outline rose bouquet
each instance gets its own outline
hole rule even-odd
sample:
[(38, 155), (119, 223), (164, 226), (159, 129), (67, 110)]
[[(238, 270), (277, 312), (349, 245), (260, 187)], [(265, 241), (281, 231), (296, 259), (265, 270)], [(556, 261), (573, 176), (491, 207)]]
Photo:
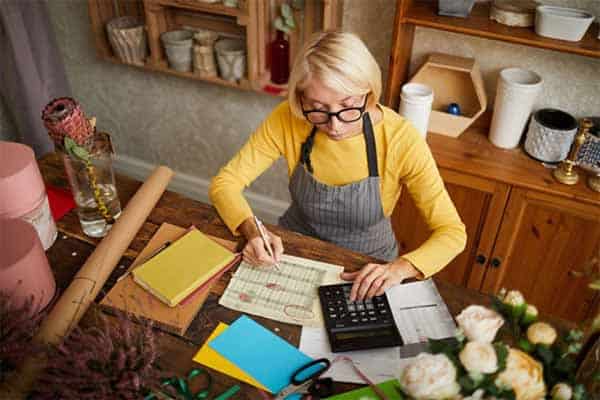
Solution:
[[(494, 310), (478, 305), (472, 305), (464, 309), (456, 318), (459, 328), (454, 338), (442, 340), (430, 340), (429, 347), (430, 352), (418, 355), (414, 361), (401, 372), (399, 377), (400, 389), (407, 397), (417, 399), (501, 399), (534, 400), (550, 398), (557, 400), (581, 400), (589, 398), (584, 386), (575, 382), (576, 357), (581, 348), (582, 332), (573, 330), (562, 336), (549, 324), (537, 321), (537, 310), (533, 305), (528, 305), (519, 291), (502, 291), (494, 300)], [(508, 340), (502, 341), (496, 339), (500, 330), (504, 326), (502, 337), (506, 336)]]

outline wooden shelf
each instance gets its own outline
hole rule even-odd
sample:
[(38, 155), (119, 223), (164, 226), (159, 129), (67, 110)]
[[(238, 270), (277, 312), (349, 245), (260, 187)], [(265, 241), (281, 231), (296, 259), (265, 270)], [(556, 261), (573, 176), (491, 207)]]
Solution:
[(600, 58), (600, 42), (598, 38), (598, 24), (594, 23), (580, 42), (572, 42), (542, 37), (536, 34), (533, 27), (529, 28), (520, 28), (503, 25), (489, 19), (489, 3), (479, 3), (475, 5), (470, 15), (466, 18), (461, 18), (441, 16), (437, 14), (437, 1), (420, 1), (416, 0), (410, 5), (401, 19), (401, 23), (412, 24), (418, 26), (453, 32), (514, 43), (591, 57)]
[(531, 158), (520, 148), (507, 150), (496, 147), (488, 139), (488, 130), (483, 123), (478, 123), (465, 131), (462, 135), (457, 138), (431, 133), (426, 138), (439, 167), (483, 178), (505, 183), (516, 187), (520, 187), (600, 206), (600, 194), (591, 190), (586, 184), (586, 173), (578, 169), (580, 176), (578, 184), (571, 186), (558, 183), (552, 176), (552, 170), (544, 167), (542, 163)]
[(165, 6), (170, 6), (193, 11), (205, 12), (212, 14), (230, 16), (238, 18), (243, 17), (247, 17), (248, 15), (247, 9), (243, 8), (227, 7), (220, 3), (208, 3), (196, 0), (154, 0), (155, 3)]
[[(227, 7), (220, 3), (208, 3), (198, 0), (88, 0), (90, 19), (95, 41), (98, 57), (107, 61), (186, 78), (218, 84), (224, 86), (272, 95), (285, 96), (287, 92), (287, 85), (276, 85), (269, 82), (269, 72), (267, 62), (267, 49), (274, 36), (272, 22), (278, 12), (279, 0), (239, 0), (239, 8)], [(166, 55), (160, 37), (161, 33), (179, 29), (207, 29), (218, 33), (220, 37), (238, 37), (246, 42), (246, 76), (239, 82), (230, 82), (218, 77), (212, 78), (202, 77), (193, 72), (180, 72), (169, 68), (166, 61)], [(149, 54), (143, 65), (136, 65), (121, 61), (115, 54), (109, 42), (105, 28), (108, 22), (117, 16), (136, 16), (145, 21)], [(334, 29), (341, 25), (342, 0), (306, 0), (304, 9), (293, 11), (298, 22), (296, 30), (289, 35), (290, 49), (290, 64), (306, 39), (315, 31)]]

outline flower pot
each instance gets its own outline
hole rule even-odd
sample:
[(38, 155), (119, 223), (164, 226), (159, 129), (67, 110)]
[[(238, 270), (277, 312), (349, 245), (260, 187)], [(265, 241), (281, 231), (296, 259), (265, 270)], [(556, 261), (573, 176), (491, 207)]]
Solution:
[(438, 0), (438, 14), (448, 16), (460, 17), (465, 18), (469, 15), (474, 4), (475, 0)]
[(145, 28), (142, 20), (139, 17), (125, 16), (113, 19), (107, 23), (106, 27), (109, 41), (114, 52), (122, 62), (138, 65), (143, 65), (148, 54)]
[(525, 151), (532, 157), (542, 162), (555, 163), (564, 160), (567, 156), (576, 133), (578, 124), (575, 118), (569, 114), (560, 110), (547, 108), (539, 110), (533, 114), (527, 134), (524, 146)]
[(190, 72), (192, 68), (192, 62), (193, 32), (185, 30), (177, 30), (175, 31), (165, 32), (161, 34), (161, 40), (164, 46), (170, 68), (183, 72)]
[(246, 65), (245, 47), (243, 41), (238, 39), (220, 39), (215, 45), (220, 75), (223, 79), (230, 81), (239, 81), (244, 76)]

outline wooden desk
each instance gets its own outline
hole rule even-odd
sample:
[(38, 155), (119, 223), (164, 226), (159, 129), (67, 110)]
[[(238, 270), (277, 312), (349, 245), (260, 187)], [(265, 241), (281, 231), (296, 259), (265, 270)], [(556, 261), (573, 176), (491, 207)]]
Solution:
[[(107, 282), (97, 301), (101, 299), (125, 270), (163, 222), (186, 227), (193, 224), (205, 233), (231, 240), (237, 240), (226, 228), (213, 207), (172, 192), (166, 191), (137, 235), (119, 264)], [(166, 334), (160, 340), (163, 365), (183, 377), (191, 368), (199, 366), (191, 360), (194, 354), (220, 321), (231, 324), (241, 313), (218, 306), (218, 298), (223, 292), (231, 275), (230, 271), (213, 288), (206, 302), (183, 338)], [(57, 287), (62, 291), (68, 286), (77, 270), (92, 252), (99, 240), (84, 236), (74, 209), (58, 222), (59, 235), (55, 243), (47, 252), (57, 283)], [(375, 259), (337, 247), (331, 244), (284, 230), (275, 226), (269, 226), (276, 234), (281, 235), (287, 254), (343, 265), (348, 270), (354, 270)], [(489, 304), (488, 299), (477, 292), (436, 281), (438, 287), (452, 314), (456, 315), (463, 308), (471, 303)], [(63, 188), (68, 187), (61, 160), (55, 155), (50, 155), (40, 160), (40, 168), (46, 183)], [(242, 390), (236, 395), (236, 399), (261, 399), (256, 389), (210, 370), (213, 381), (213, 394), (218, 394), (235, 384), (240, 384)], [(299, 345), (300, 327), (256, 317), (252, 317), (294, 345)], [(141, 183), (123, 176), (117, 176), (117, 183), (119, 195), (124, 208)], [(339, 392), (350, 390), (358, 385), (336, 384), (336, 388)], [(81, 324), (93, 324), (92, 307)]]

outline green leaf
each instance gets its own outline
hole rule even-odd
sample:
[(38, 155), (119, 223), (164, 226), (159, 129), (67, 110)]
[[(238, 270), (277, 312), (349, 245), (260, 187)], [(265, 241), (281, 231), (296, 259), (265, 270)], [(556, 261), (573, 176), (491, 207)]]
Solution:
[(69, 137), (65, 135), (64, 140), (64, 146), (66, 151), (70, 154), (72, 151), (71, 149), (75, 146), (77, 145), (75, 141)]
[(527, 353), (531, 353), (534, 349), (535, 348), (534, 345), (525, 338), (522, 338), (518, 340), (518, 347)]
[(291, 8), (289, 4), (285, 3), (282, 3), (281, 6), (281, 14), (285, 19), (292, 18), (293, 18), (293, 13)]
[(509, 352), (509, 351), (508, 347), (504, 344), (500, 342), (497, 342), (493, 344), (494, 350), (495, 350), (498, 362), (498, 372), (499, 372), (503, 371), (506, 367), (506, 362)]
[(292, 0), (291, 3), (292, 8), (299, 11), (304, 9), (304, 5), (305, 1), (303, 0)]
[(448, 338), (444, 339), (428, 339), (428, 348), (431, 353), (436, 354), (442, 353), (448, 355), (453, 355), (459, 352), (461, 348), (461, 343), (455, 338)]
[(544, 345), (537, 345), (535, 351), (541, 360), (545, 365), (550, 365), (554, 359), (554, 355), (550, 348)]
[(468, 394), (470, 394), (474, 392), (477, 388), (477, 384), (471, 377), (467, 375), (462, 375), (458, 380), (459, 385), (461, 386), (462, 390)]
[(285, 25), (283, 20), (281, 17), (277, 17), (274, 22), (274, 25), (275, 29), (282, 31), (289, 34), (290, 33), (290, 29)]
[(595, 371), (592, 377), (592, 380), (596, 382), (600, 382), (600, 369), (596, 371)]
[(296, 28), (296, 27), (293, 15), (288, 18), (289, 17), (285, 17), (285, 24), (292, 30)]
[(582, 339), (584, 335), (582, 330), (577, 329), (573, 329), (568, 332), (568, 336), (564, 339), (568, 342), (577, 342), (581, 340)]
[(576, 364), (571, 358), (565, 357), (564, 358), (560, 358), (554, 365), (555, 370), (556, 370), (563, 373), (568, 374), (574, 371), (575, 371), (576, 365)]
[(76, 145), (76, 146), (72, 148), (73, 154), (77, 157), (83, 160), (88, 161), (90, 156), (89, 155), (88, 151), (84, 148), (80, 146)]

